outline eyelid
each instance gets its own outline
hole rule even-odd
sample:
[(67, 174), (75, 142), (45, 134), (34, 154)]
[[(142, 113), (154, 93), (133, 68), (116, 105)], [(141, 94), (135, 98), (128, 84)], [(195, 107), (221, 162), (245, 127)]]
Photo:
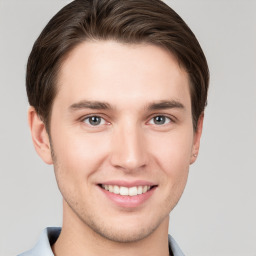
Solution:
[[(90, 127), (96, 127), (94, 128), (99, 127), (103, 125), (107, 125), (111, 123), (109, 122), (108, 122), (106, 117), (103, 116), (103, 114), (100, 114), (96, 113), (98, 114), (91, 113), (93, 114), (89, 114), (82, 117), (80, 119), (81, 122), (86, 123), (86, 125), (88, 125)], [(104, 124), (102, 124), (94, 126), (89, 124), (85, 122), (85, 120), (90, 118), (92, 117), (97, 117), (102, 119), (103, 121), (104, 119)]]
[[(155, 117), (151, 118), (149, 122), (149, 124), (158, 126), (162, 126), (167, 125), (172, 122), (170, 118), (165, 116), (160, 116), (163, 117), (166, 119), (163, 121), (166, 121), (162, 124), (153, 123), (156, 121), (153, 119), (156, 119), (154, 118), (159, 116), (155, 116)], [(167, 124), (166, 122), (167, 120)]]
[[(100, 125), (98, 125), (98, 127), (104, 125), (108, 125), (112, 123), (108, 121), (108, 119), (105, 114), (99, 113), (93, 113), (85, 115), (78, 119), (80, 122), (84, 122), (85, 124), (85, 120), (91, 117), (98, 117), (104, 120), (105, 122), (104, 124)], [(171, 119), (169, 120), (171, 121), (166, 124), (163, 125), (167, 125), (169, 123), (175, 123), (177, 122), (177, 118), (174, 116), (169, 114), (163, 113), (156, 113), (151, 115), (146, 119), (149, 120), (145, 123), (148, 124), (154, 118), (160, 116), (162, 116), (166, 118)], [(88, 126), (93, 127), (93, 125), (88, 124)], [(95, 127), (97, 127), (96, 125)]]
[(148, 123), (154, 118), (160, 116), (170, 119), (170, 122), (168, 123), (175, 123), (177, 121), (175, 116), (169, 114), (163, 113), (156, 113), (158, 114), (154, 114), (149, 117), (147, 123)]

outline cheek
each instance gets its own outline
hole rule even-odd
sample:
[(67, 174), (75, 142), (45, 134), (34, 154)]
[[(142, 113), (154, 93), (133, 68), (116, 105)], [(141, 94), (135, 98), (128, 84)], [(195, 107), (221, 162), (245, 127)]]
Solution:
[(73, 183), (73, 185), (81, 183), (90, 180), (91, 175), (96, 172), (99, 167), (105, 159), (108, 147), (107, 146), (106, 139), (102, 135), (96, 134), (87, 134), (63, 132), (64, 133), (59, 132), (58, 134), (55, 134), (53, 145), (54, 153), (56, 157), (55, 167), (56, 169), (56, 176), (59, 176), (59, 181), (62, 182)]
[(160, 167), (159, 176), (158, 176), (161, 192), (162, 198), (159, 202), (158, 206), (163, 208), (163, 212), (171, 212), (178, 202), (184, 190), (187, 180), (190, 163), (192, 146), (193, 142), (193, 132), (187, 129), (182, 131), (172, 131), (168, 134), (161, 134), (152, 136), (150, 143), (151, 156), (154, 161), (156, 165), (158, 171)]
[(155, 153), (155, 159), (157, 159), (158, 163), (162, 170), (163, 174), (161, 178), (160, 184), (162, 184), (163, 191), (163, 195), (166, 195), (164, 204), (169, 212), (175, 207), (179, 200), (184, 190), (187, 181), (190, 163), (192, 146), (193, 144), (193, 134), (187, 133), (183, 133), (183, 135), (175, 134), (174, 133), (166, 138), (162, 145), (158, 147), (157, 153)]
[(153, 138), (150, 144), (153, 145), (157, 142), (157, 151), (155, 150), (156, 146), (154, 148), (152, 145), (152, 151), (151, 151), (159, 165), (166, 175), (171, 176), (175, 180), (187, 175), (188, 169), (190, 164), (192, 148), (193, 144), (193, 134), (192, 129), (187, 129), (183, 128), (185, 129), (174, 132), (174, 131), (164, 135), (156, 136)]

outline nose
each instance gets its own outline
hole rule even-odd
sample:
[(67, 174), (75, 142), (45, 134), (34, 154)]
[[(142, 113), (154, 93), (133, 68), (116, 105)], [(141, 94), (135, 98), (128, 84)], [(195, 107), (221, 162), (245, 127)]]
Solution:
[(128, 125), (122, 128), (117, 128), (113, 136), (112, 145), (112, 149), (110, 159), (112, 166), (121, 169), (126, 172), (138, 171), (139, 170), (147, 165), (148, 160), (147, 156), (147, 152), (145, 136), (143, 133), (142, 128), (138, 127), (134, 125)]

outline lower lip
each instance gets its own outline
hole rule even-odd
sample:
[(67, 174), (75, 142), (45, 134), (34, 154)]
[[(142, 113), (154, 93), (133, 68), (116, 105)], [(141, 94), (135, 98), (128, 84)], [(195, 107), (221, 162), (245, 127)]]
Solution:
[(133, 196), (123, 196), (118, 194), (112, 193), (104, 189), (99, 186), (99, 187), (104, 194), (113, 202), (118, 206), (125, 208), (135, 208), (140, 206), (152, 196), (156, 188), (157, 187), (154, 187), (145, 193), (139, 195)]

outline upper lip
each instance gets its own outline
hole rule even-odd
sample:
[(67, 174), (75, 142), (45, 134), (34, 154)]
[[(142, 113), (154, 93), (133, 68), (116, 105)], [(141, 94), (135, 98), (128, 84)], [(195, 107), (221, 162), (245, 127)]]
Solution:
[(131, 188), (129, 187), (142, 186), (154, 186), (158, 185), (156, 184), (155, 183), (143, 180), (130, 181), (120, 180), (108, 180), (110, 181), (105, 181), (101, 183), (98, 184), (103, 185), (114, 185), (126, 187)]

